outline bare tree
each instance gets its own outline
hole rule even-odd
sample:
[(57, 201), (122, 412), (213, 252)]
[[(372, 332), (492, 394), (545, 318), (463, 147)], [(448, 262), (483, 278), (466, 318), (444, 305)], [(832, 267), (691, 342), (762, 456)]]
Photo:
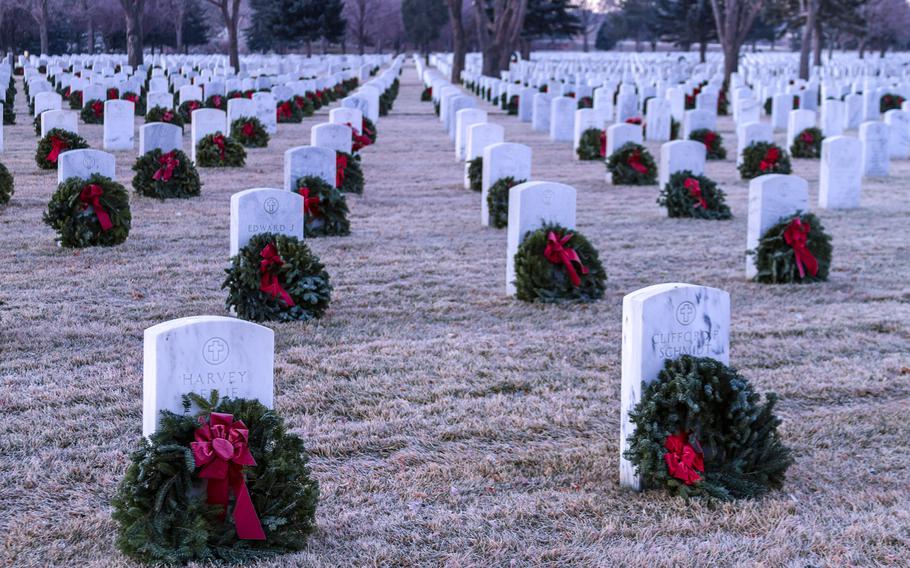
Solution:
[(732, 73), (738, 70), (738, 62), (740, 50), (756, 18), (763, 6), (765, 0), (711, 0), (718, 35), (724, 54), (724, 79), (727, 84)]
[(350, 6), (349, 10), (351, 13), (347, 20), (351, 24), (350, 28), (354, 35), (357, 42), (359, 54), (363, 56), (366, 48), (371, 20), (369, 14), (375, 10), (377, 0), (349, 0), (346, 4), (346, 8)]
[(234, 67), (235, 71), (239, 71), (240, 66), (239, 61), (239, 29), (241, 0), (205, 0), (220, 10), (228, 33), (230, 66)]
[(41, 54), (48, 54), (49, 48), (48, 23), (49, 17), (48, 0), (30, 0), (28, 4), (32, 15), (38, 25), (39, 31), (41, 50)]
[(488, 2), (481, 0), (473, 0), (478, 39), (483, 55), (483, 75), (496, 76), (502, 70), (508, 69), (511, 55), (518, 42), (524, 23), (527, 8), (528, 0), (492, 0), (492, 11), (488, 11)]
[(184, 49), (184, 43), (183, 32), (184, 22), (186, 15), (186, 0), (171, 0), (173, 9), (176, 45), (175, 46), (177, 52), (182, 53)]
[(447, 0), (453, 37), (453, 62), (450, 80), (453, 84), (461, 84), (461, 74), (464, 69), (466, 52), (465, 37), (465, 31), (463, 21), (463, 0)]
[(120, 3), (123, 8), (126, 18), (126, 33), (127, 53), (128, 64), (135, 67), (143, 63), (143, 15), (145, 0), (120, 0)]
[[(816, 30), (820, 0), (799, 0), (800, 13), (804, 20), (800, 53), (799, 72), (800, 79), (808, 80), (809, 76), (810, 50)], [(817, 41), (821, 38), (815, 38)]]

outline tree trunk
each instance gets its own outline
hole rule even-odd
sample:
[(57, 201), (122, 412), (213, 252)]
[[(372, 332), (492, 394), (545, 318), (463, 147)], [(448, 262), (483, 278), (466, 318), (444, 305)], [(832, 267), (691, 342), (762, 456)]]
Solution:
[(803, 27), (802, 39), (800, 49), (799, 72), (799, 77), (804, 80), (809, 80), (810, 51), (816, 26), (817, 10), (819, 0), (804, 0), (803, 4), (806, 17), (806, 21)]
[(312, 42), (311, 40), (307, 40), (306, 44), (307, 52), (307, 56), (308, 58), (312, 57)]
[(185, 17), (185, 0), (176, 0), (175, 5), (175, 24), (176, 46), (176, 50), (178, 53), (184, 51), (183, 32), (183, 25)]
[(450, 19), (452, 23), (453, 43), (453, 62), (450, 80), (453, 84), (461, 84), (461, 74), (464, 69), (466, 52), (465, 43), (465, 34), (462, 16), (463, 9), (463, 0), (448, 0), (448, 4)]
[(822, 66), (823, 32), (822, 25), (822, 18), (819, 18), (816, 14), (815, 23), (815, 28), (813, 36), (813, 66), (818, 67)]
[(41, 54), (45, 55), (49, 54), (48, 17), (48, 0), (39, 0), (39, 6), (40, 16), (38, 19), (40, 39), (41, 49)]
[(707, 39), (703, 37), (699, 43), (699, 60), (701, 64), (706, 63), (706, 53), (708, 45)]
[(866, 47), (866, 39), (864, 38), (859, 42), (858, 57), (860, 59), (864, 59)]
[(519, 45), (521, 32), (525, 19), (528, 0), (498, 0), (494, 5), (492, 16), (486, 9), (488, 5), (484, 2), (473, 2), (475, 9), (475, 21), (477, 28), (477, 35), (483, 57), (483, 75), (498, 77), (500, 71), (509, 69), (511, 54), (514, 48)]
[(142, 17), (144, 0), (121, 0), (121, 4), (124, 10), (126, 18), (126, 37), (128, 60), (128, 64), (134, 68), (143, 63), (143, 40)]

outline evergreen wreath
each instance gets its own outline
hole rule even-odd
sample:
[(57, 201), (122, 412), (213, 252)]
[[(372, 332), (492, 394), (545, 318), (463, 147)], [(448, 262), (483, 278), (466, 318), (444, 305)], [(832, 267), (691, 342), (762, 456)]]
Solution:
[(368, 118), (364, 116), (362, 119), (361, 132), (364, 135), (370, 140), (370, 144), (374, 144), (377, 140), (378, 134), (375, 124)]
[(610, 156), (607, 163), (607, 170), (612, 173), (612, 184), (617, 185), (649, 185), (657, 183), (657, 168), (653, 158), (644, 146), (630, 142), (625, 144)]
[(724, 220), (732, 218), (732, 214), (728, 206), (725, 202), (725, 193), (719, 188), (713, 180), (702, 175), (695, 175), (691, 171), (686, 170), (673, 173), (661, 192), (656, 203), (667, 208), (668, 217), (675, 218), (685, 217), (718, 220)]
[(588, 128), (582, 133), (576, 152), (580, 160), (590, 161), (591, 160), (603, 160), (604, 158), (606, 143), (606, 131), (598, 128)]
[(131, 91), (126, 91), (121, 95), (120, 99), (134, 103), (134, 116), (144, 116), (146, 103), (145, 98)]
[(35, 134), (35, 136), (39, 136), (40, 138), (41, 126), (41, 115), (39, 114), (33, 118), (33, 127)]
[(196, 100), (187, 100), (180, 104), (177, 111), (184, 123), (191, 123), (191, 116), (193, 111), (203, 108), (203, 102)]
[(607, 277), (596, 250), (584, 236), (573, 230), (569, 230), (555, 224), (544, 224), (539, 230), (527, 232), (514, 257), (516, 297), (522, 301), (548, 303), (571, 303), (595, 301), (603, 297)]
[(135, 173), (132, 182), (134, 189), (141, 195), (160, 199), (173, 198), (188, 198), (200, 195), (201, 183), (198, 172), (187, 155), (183, 151), (176, 149), (164, 154), (160, 149), (156, 148), (139, 157), (132, 168)]
[(577, 109), (584, 109), (593, 108), (593, 98), (589, 96), (584, 96), (579, 99), (577, 103)]
[(726, 159), (726, 150), (723, 145), (723, 138), (720, 133), (709, 129), (698, 129), (690, 132), (689, 139), (700, 142), (705, 145), (706, 151), (706, 160), (722, 160)]
[(336, 152), (336, 186), (344, 193), (362, 194), (364, 189), (364, 179), (359, 156), (349, 154), (342, 152)]
[(80, 112), (80, 118), (87, 124), (99, 124), (103, 123), (104, 113), (104, 102), (97, 99), (91, 99), (83, 106)]
[(729, 102), (727, 98), (726, 92), (726, 88), (722, 88), (718, 93), (717, 108), (717, 115), (725, 116), (729, 114)]
[(127, 191), (122, 185), (109, 178), (94, 173), (88, 180), (80, 178), (70, 178), (60, 183), (52, 196), (47, 209), (43, 216), (43, 221), (57, 232), (61, 246), (79, 248), (91, 246), (112, 246), (124, 242), (128, 236), (131, 224), (131, 215)]
[(420, 98), (421, 102), (427, 102), (432, 100), (432, 86), (428, 86), (423, 89)]
[(905, 100), (903, 96), (891, 93), (886, 93), (880, 97), (880, 111), (882, 114), (890, 110), (901, 110), (903, 104)]
[(305, 97), (312, 103), (315, 110), (321, 109), (322, 104), (321, 97), (317, 96), (315, 92), (309, 91), (305, 92)]
[(293, 100), (279, 101), (276, 107), (276, 119), (278, 123), (298, 123), (302, 122), (304, 114), (302, 110), (297, 106)]
[(234, 89), (227, 92), (226, 98), (229, 100), (232, 99), (240, 98), (244, 98), (244, 93), (239, 90)]
[(818, 218), (814, 214), (798, 212), (794, 215), (782, 219), (762, 235), (755, 250), (748, 253), (754, 256), (757, 273), (753, 280), (763, 283), (801, 283), (827, 281), (833, 250), (830, 237), (826, 233)]
[[(159, 429), (148, 438), (142, 437), (130, 457), (130, 464), (112, 502), (114, 520), (118, 523), (117, 548), (134, 560), (164, 564), (219, 561), (237, 563), (299, 550), (305, 546), (307, 536), (314, 530), (319, 487), (308, 466), (308, 456), (302, 440), (288, 430), (282, 417), (256, 400), (220, 398), (214, 390), (208, 400), (194, 394), (184, 395), (184, 416), (162, 410)], [(247, 445), (256, 465), (243, 467), (242, 472), (251, 501), (265, 535), (265, 540), (242, 540), (238, 538), (231, 508), (208, 503), (192, 448), (197, 431), (213, 413), (228, 415), (248, 430)], [(192, 403), (201, 409), (196, 416), (188, 415)]]
[(790, 451), (783, 443), (777, 430), (781, 422), (773, 412), (778, 399), (775, 393), (766, 393), (764, 403), (748, 381), (735, 370), (714, 359), (684, 355), (675, 360), (667, 359), (657, 378), (645, 387), (641, 399), (629, 416), (636, 429), (629, 437), (625, 457), (633, 464), (646, 487), (661, 489), (682, 497), (699, 496), (727, 500), (758, 497), (783, 485), (787, 468), (793, 463)]
[(8, 169), (0, 162), (0, 205), (6, 205), (10, 200), (15, 191), (14, 188), (14, 180)]
[(106, 100), (116, 100), (120, 98), (119, 89), (111, 87), (106, 90)]
[(315, 108), (312, 101), (306, 97), (298, 95), (294, 95), (293, 99), (294, 103), (301, 112), (304, 117), (309, 117), (313, 115), (315, 111)]
[(512, 95), (509, 99), (506, 110), (508, 115), (517, 115), (519, 110), (519, 99), (520, 101), (519, 95)]
[(293, 237), (269, 233), (261, 233), (254, 236), (231, 260), (231, 265), (226, 271), (227, 277), (222, 286), (228, 290), (226, 307), (235, 311), (240, 318), (252, 321), (305, 321), (321, 317), (328, 307), (332, 290), (328, 273), (319, 259), (304, 242)]
[(11, 102), (7, 101), (7, 103), (3, 105), (3, 125), (11, 125), (15, 124), (16, 115), (13, 106)]
[(495, 228), (505, 228), (508, 224), (509, 192), (511, 188), (527, 180), (517, 180), (510, 176), (498, 179), (498, 180), (488, 189), (487, 200), (490, 224)]
[(37, 165), (40, 169), (57, 169), (59, 155), (65, 151), (89, 148), (88, 143), (80, 136), (68, 130), (54, 128), (49, 131), (38, 143), (35, 157)]
[(246, 152), (243, 146), (237, 141), (218, 132), (204, 137), (197, 144), (196, 159), (198, 167), (241, 167), (245, 166)]
[(241, 117), (232, 122), (230, 130), (230, 137), (238, 142), (245, 147), (251, 147), (262, 148), (267, 146), (270, 140), (270, 136), (258, 118), (252, 117)]
[(744, 149), (742, 162), (738, 167), (742, 179), (751, 179), (761, 175), (775, 173), (788, 174), (792, 171), (790, 159), (787, 153), (776, 144), (765, 142), (754, 142)]
[(68, 99), (71, 110), (79, 110), (83, 107), (82, 100), (83, 94), (81, 90), (77, 90), (75, 91), (71, 91)]
[(681, 126), (680, 122), (675, 119), (671, 117), (670, 140), (675, 140), (679, 138)]
[(307, 176), (297, 180), (296, 191), (304, 198), (304, 228), (306, 237), (333, 236), (345, 236), (350, 234), (350, 226), (347, 216), (349, 212), (345, 197), (339, 189), (331, 186), (318, 176)]
[(227, 105), (227, 99), (223, 96), (218, 94), (214, 94), (206, 98), (204, 105), (207, 108), (222, 110), (226, 111)]
[(790, 149), (792, 157), (797, 158), (819, 159), (821, 155), (821, 149), (824, 136), (821, 130), (815, 127), (811, 127), (803, 130), (793, 139)]
[(158, 106), (156, 106), (146, 112), (145, 119), (145, 123), (162, 122), (178, 126), (183, 130), (185, 123), (182, 116), (171, 109)]
[(483, 158), (481, 155), (468, 162), (468, 177), (470, 190), (481, 192), (482, 190), (482, 180)]

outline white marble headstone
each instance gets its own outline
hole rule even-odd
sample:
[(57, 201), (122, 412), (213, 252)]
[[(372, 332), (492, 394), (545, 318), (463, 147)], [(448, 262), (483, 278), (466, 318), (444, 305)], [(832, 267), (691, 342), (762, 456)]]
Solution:
[(220, 132), (225, 135), (228, 133), (226, 125), (226, 112), (221, 110), (208, 108), (204, 108), (193, 111), (191, 118), (191, 157), (193, 162), (196, 163), (196, 152), (198, 143), (206, 136)]
[(530, 147), (522, 144), (510, 143), (499, 143), (486, 146), (483, 151), (482, 177), (481, 216), (482, 225), (490, 226), (490, 218), (487, 198), (489, 189), (501, 178), (511, 177), (518, 181), (531, 179), (532, 151)]
[(857, 138), (839, 135), (825, 138), (822, 143), (819, 188), (819, 206), (823, 208), (854, 208), (859, 206), (862, 180), (862, 144)]
[[(750, 251), (756, 248), (762, 235), (782, 219), (793, 215), (799, 211), (808, 212), (808, 184), (806, 180), (796, 175), (774, 174), (766, 174), (751, 180), (749, 186), (747, 236), (746, 250)], [(746, 277), (752, 279), (757, 273), (754, 256), (746, 254)]]
[(273, 233), (295, 237), (301, 240), (304, 238), (304, 199), (297, 192), (270, 188), (253, 188), (233, 194), (231, 198), (230, 243), (230, 256), (236, 255), (240, 249), (248, 243), (251, 237), (261, 233)]
[(158, 148), (163, 153), (167, 153), (173, 150), (182, 150), (182, 129), (176, 125), (160, 122), (153, 122), (141, 126), (139, 130), (139, 156)]
[(658, 170), (658, 181), (660, 188), (667, 184), (672, 174), (681, 171), (687, 170), (696, 175), (703, 175), (706, 159), (706, 146), (701, 142), (690, 140), (675, 140), (661, 145), (660, 158)]
[(134, 146), (134, 103), (124, 100), (109, 100), (104, 103), (103, 138), (103, 146), (105, 150), (131, 150)]
[(313, 127), (310, 132), (312, 146), (329, 148), (338, 152), (343, 152), (349, 154), (352, 152), (352, 135), (351, 128), (345, 125), (328, 123), (322, 123)]
[(78, 149), (62, 152), (58, 158), (58, 184), (72, 177), (87, 179), (95, 173), (112, 179), (116, 178), (116, 163), (114, 155), (99, 150), (89, 149)]
[[(62, 129), (78, 135), (78, 112), (69, 110), (50, 110), (41, 113), (41, 137), (46, 136), (51, 129)], [(0, 107), (0, 112), (2, 112), (2, 107)]]
[(869, 121), (861, 124), (859, 130), (859, 137), (863, 145), (863, 175), (869, 177), (885, 177), (889, 175), (890, 168), (889, 149), (889, 128), (887, 124), (877, 121)]
[(297, 182), (301, 177), (315, 176), (322, 179), (331, 186), (335, 187), (336, 175), (336, 151), (330, 148), (311, 146), (299, 146), (288, 149), (284, 155), (284, 189), (290, 191), (296, 190)]
[(569, 142), (573, 140), (574, 132), (574, 118), (577, 104), (574, 98), (568, 97), (557, 97), (551, 100), (549, 132), (550, 141), (563, 142)]

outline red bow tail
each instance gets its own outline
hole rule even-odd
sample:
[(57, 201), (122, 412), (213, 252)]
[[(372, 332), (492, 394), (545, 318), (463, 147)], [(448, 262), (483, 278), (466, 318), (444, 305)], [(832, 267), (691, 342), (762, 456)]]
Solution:
[(68, 149), (66, 141), (54, 135), (51, 139), (52, 147), (50, 151), (47, 156), (47, 160), (52, 163), (57, 163), (58, 158), (61, 152)]
[(270, 243), (263, 248), (260, 255), (263, 259), (260, 264), (260, 271), (261, 275), (260, 286), (260, 290), (264, 292), (273, 298), (279, 298), (284, 302), (287, 307), (293, 307), (295, 304), (289, 294), (282, 286), (277, 275), (271, 271), (272, 267), (277, 268), (285, 264), (272, 243)]
[(343, 185), (345, 177), (345, 171), (347, 167), (347, 157), (341, 154), (338, 154), (336, 160), (336, 187), (340, 187)]
[(101, 186), (94, 184), (90, 184), (81, 191), (79, 199), (83, 204), (84, 208), (92, 207), (96, 217), (103, 232), (110, 230), (113, 226), (108, 213), (100, 203), (100, 199), (103, 194), (103, 190)]
[(581, 280), (573, 263), (577, 263), (583, 274), (588, 274), (588, 268), (583, 265), (580, 258), (575, 250), (564, 246), (570, 240), (573, 235), (572, 233), (565, 234), (562, 239), (558, 238), (554, 232), (550, 231), (547, 237), (548, 242), (543, 254), (547, 260), (554, 264), (563, 264), (572, 283), (576, 287), (580, 286)]
[(818, 272), (818, 262), (808, 249), (807, 244), (807, 240), (810, 229), (810, 225), (801, 221), (800, 217), (795, 217), (786, 228), (784, 232), (784, 240), (793, 249), (800, 278), (804, 278), (807, 270), (812, 276), (816, 276)]
[(225, 141), (223, 135), (219, 134), (213, 137), (213, 143), (218, 147), (220, 155), (220, 159), (223, 161), (225, 158)]
[(607, 144), (607, 140), (606, 131), (602, 130), (600, 134), (600, 157), (606, 157)]
[(684, 186), (689, 192), (691, 197), (695, 198), (698, 202), (694, 205), (695, 209), (699, 207), (707, 209), (707, 204), (701, 190), (699, 181), (694, 178), (687, 178), (684, 182)]
[(153, 176), (153, 180), (166, 182), (170, 181), (174, 170), (180, 163), (178, 159), (176, 159), (174, 152), (169, 152), (159, 158), (160, 167)]
[(647, 174), (647, 169), (641, 161), (641, 155), (640, 151), (634, 151), (629, 157), (628, 161), (628, 165), (637, 172), (641, 174)]

